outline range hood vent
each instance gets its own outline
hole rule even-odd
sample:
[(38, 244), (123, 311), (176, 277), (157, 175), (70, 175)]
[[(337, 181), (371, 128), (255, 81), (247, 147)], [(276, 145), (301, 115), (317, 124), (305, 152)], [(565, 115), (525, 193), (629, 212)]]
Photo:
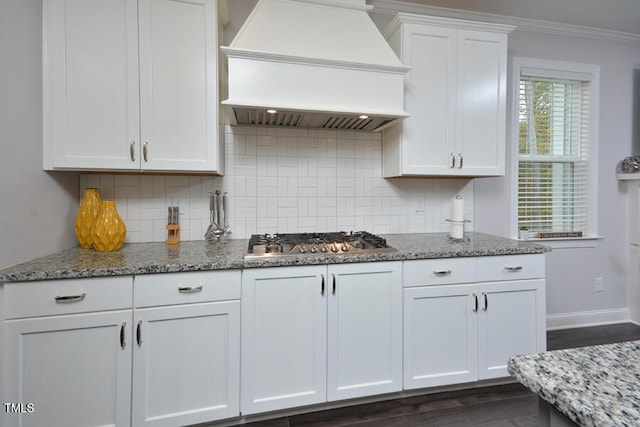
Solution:
[(384, 128), (396, 120), (396, 117), (383, 117), (381, 116), (371, 117), (360, 115), (349, 115), (342, 113), (318, 112), (284, 111), (279, 111), (275, 113), (268, 113), (266, 109), (252, 109), (237, 107), (232, 112), (235, 118), (237, 124), (265, 126), (272, 126), (296, 128), (310, 128), (344, 130), (371, 131)]
[(260, 0), (230, 45), (222, 48), (228, 62), (228, 99), (222, 102), (229, 124), (371, 131), (378, 131), (409, 115), (404, 110), (404, 77), (409, 68), (402, 64), (368, 15), (372, 8), (363, 0)]

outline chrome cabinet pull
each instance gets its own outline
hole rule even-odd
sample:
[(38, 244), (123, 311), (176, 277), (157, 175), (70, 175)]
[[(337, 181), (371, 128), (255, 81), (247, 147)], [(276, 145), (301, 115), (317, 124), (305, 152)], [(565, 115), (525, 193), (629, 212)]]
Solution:
[(325, 277), (323, 273), (321, 276), (321, 295), (324, 295), (325, 291)]
[(336, 278), (335, 274), (332, 274), (332, 294), (335, 295), (336, 291)]
[(125, 332), (126, 322), (123, 322), (122, 326), (121, 324), (120, 337), (120, 344), (122, 349), (124, 349), (126, 346), (126, 339)]
[(450, 157), (451, 161), (450, 168), (455, 168), (455, 155), (454, 153), (450, 153)]
[(478, 298), (476, 294), (475, 293), (471, 295), (474, 297), (475, 303), (473, 310), (472, 310), (474, 313), (478, 311)]
[(143, 158), (146, 163), (148, 160), (148, 143), (146, 140), (143, 144)]
[(508, 272), (515, 272), (520, 271), (524, 268), (521, 266), (515, 266), (513, 267), (505, 266), (504, 269), (505, 270)]
[(483, 311), (487, 311), (488, 307), (488, 297), (486, 292), (482, 292), (482, 294), (484, 298), (484, 305), (482, 309)]
[(77, 295), (55, 296), (55, 301), (58, 303), (65, 303), (78, 302), (84, 300), (86, 296), (86, 293), (84, 293)]
[(139, 347), (142, 345), (141, 326), (142, 322), (141, 319), (138, 323), (136, 333), (136, 340)]
[(461, 169), (463, 166), (463, 157), (462, 153), (459, 153), (458, 156), (460, 161), (459, 164), (458, 169)]
[(203, 290), (203, 286), (201, 285), (199, 286), (194, 286), (178, 287), (178, 291), (181, 293), (195, 293), (200, 292)]
[(130, 144), (130, 157), (132, 162), (134, 162), (136, 161), (135, 154), (135, 141), (131, 141)]
[(448, 270), (434, 270), (433, 273), (436, 276), (446, 276), (451, 274), (452, 273), (451, 270), (447, 269)]

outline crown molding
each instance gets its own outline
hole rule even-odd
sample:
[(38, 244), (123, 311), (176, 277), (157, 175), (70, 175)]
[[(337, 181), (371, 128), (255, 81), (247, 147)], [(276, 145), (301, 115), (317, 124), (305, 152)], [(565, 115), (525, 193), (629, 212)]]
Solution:
[(504, 15), (492, 14), (467, 10), (446, 8), (412, 3), (396, 0), (370, 0), (370, 4), (374, 7), (374, 12), (394, 15), (398, 12), (429, 15), (457, 19), (476, 20), (516, 26), (516, 31), (530, 32), (550, 35), (571, 37), (620, 43), (640, 44), (640, 34), (630, 33), (585, 26), (573, 25), (549, 21), (537, 20)]

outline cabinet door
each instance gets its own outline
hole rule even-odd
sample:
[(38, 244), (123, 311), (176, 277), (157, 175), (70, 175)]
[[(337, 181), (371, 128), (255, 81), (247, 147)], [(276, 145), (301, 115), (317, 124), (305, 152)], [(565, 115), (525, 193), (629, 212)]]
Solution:
[(546, 340), (544, 279), (506, 282), (499, 282), (483, 284), (480, 288), (480, 309), (478, 313), (479, 327), (479, 380), (509, 376), (507, 369), (507, 362), (509, 357), (519, 354), (532, 353), (546, 350)]
[(328, 401), (400, 391), (402, 387), (402, 264), (398, 262), (383, 263), (349, 264), (329, 266), (328, 270), (331, 287), (328, 297)]
[(132, 417), (133, 425), (175, 426), (195, 424), (239, 415), (239, 405), (240, 313), (240, 301), (225, 301), (220, 302), (140, 309), (134, 315), (135, 338), (132, 343), (134, 364), (133, 377), (133, 408)]
[(139, 169), (139, 160), (137, 156), (131, 157), (130, 148), (139, 149), (139, 100), (137, 0), (45, 0), (43, 4), (44, 29), (43, 33), (44, 67), (43, 91), (44, 169)]
[(326, 280), (326, 267), (321, 266), (291, 267), (243, 270), (242, 285), (242, 305), (241, 408), (242, 414), (249, 414), (323, 402), (326, 400), (326, 294), (328, 290)]
[(33, 404), (33, 412), (17, 413), (5, 413), (5, 426), (128, 426), (130, 422), (131, 370), (131, 310), (23, 319), (5, 321), (4, 351), (5, 402)]
[(404, 389), (410, 389), (476, 381), (478, 376), (477, 344), (478, 346), (477, 320), (478, 300), (474, 285), (451, 285), (409, 288), (404, 288)]
[(405, 86), (405, 109), (412, 115), (401, 123), (402, 129), (402, 174), (419, 175), (430, 173), (451, 174), (452, 153), (454, 152), (455, 135), (456, 47), (456, 29), (441, 27), (432, 27), (408, 24), (404, 30), (403, 51), (403, 63), (412, 67), (407, 76)]
[(465, 30), (458, 30), (458, 56), (457, 63), (458, 85), (457, 89), (456, 150), (460, 155), (456, 169), (459, 174), (475, 176), (492, 175), (505, 175), (505, 143), (507, 35), (488, 32)]
[(140, 62), (142, 170), (218, 171), (219, 154), (218, 149), (218, 73), (217, 69), (218, 43), (216, 0), (173, 1), (169, 0), (140, 0)]

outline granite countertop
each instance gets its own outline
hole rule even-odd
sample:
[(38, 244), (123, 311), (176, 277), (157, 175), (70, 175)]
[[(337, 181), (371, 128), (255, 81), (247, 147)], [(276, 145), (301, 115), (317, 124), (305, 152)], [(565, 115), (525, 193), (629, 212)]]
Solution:
[(629, 342), (539, 353), (514, 357), (509, 360), (508, 368), (510, 373), (520, 382), (574, 422), (582, 426), (598, 427), (605, 426), (636, 426), (640, 425), (640, 361), (640, 341)]
[(401, 234), (382, 235), (397, 252), (362, 254), (344, 254), (334, 255), (304, 254), (269, 258), (243, 259), (248, 243), (247, 239), (232, 239), (220, 244), (203, 241), (185, 241), (175, 245), (167, 245), (162, 242), (125, 244), (118, 252), (102, 253), (89, 249), (73, 248), (0, 270), (0, 282), (43, 280), (158, 273), (302, 265), (308, 265), (399, 260), (505, 255), (536, 254), (547, 252), (549, 248), (535, 243), (513, 240), (482, 233), (471, 232), (469, 242), (453, 243), (448, 240), (448, 233)]

